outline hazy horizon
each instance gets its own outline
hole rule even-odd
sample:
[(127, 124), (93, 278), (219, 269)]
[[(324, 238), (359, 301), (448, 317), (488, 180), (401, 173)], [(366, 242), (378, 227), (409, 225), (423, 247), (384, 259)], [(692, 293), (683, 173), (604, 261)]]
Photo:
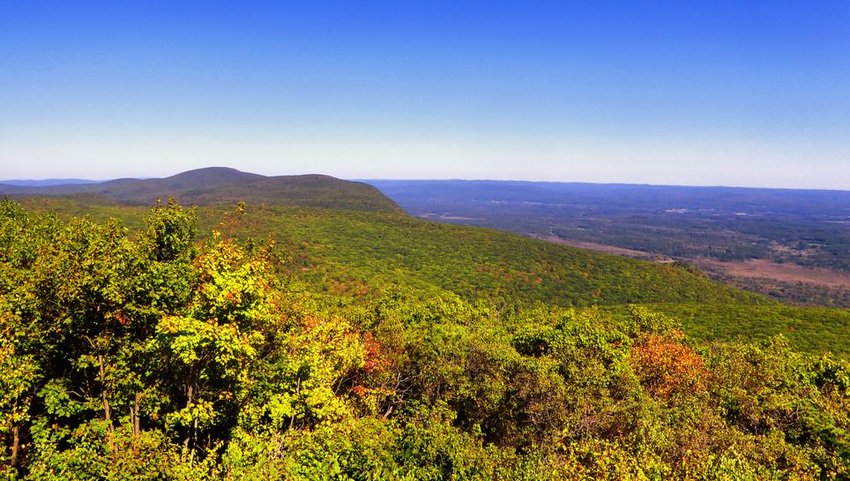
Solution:
[[(492, 178), (400, 178), (340, 178), (344, 180), (367, 183), (373, 182), (495, 182), (538, 183), (612, 185), (624, 185), (658, 187), (677, 187), (747, 189), (790, 190), (816, 190), (850, 192), (850, 189), (810, 188), (788, 187), (772, 187), (741, 185), (711, 184), (672, 184), (621, 182), (596, 182), (561, 180), (498, 179)], [(133, 177), (123, 176), (99, 179), (87, 178), (18, 178), (0, 179), (0, 184), (28, 187), (44, 187), (62, 185), (72, 185), (90, 183), (102, 183), (120, 179), (146, 180), (171, 177), (188, 171), (166, 175), (147, 177)], [(281, 173), (277, 174), (260, 174), (269, 176), (310, 175), (308, 174), (294, 174)], [(236, 169), (235, 167), (217, 166), (210, 166), (192, 170), (202, 170), (208, 168), (221, 168)], [(318, 172), (313, 172), (310, 174), (329, 175)], [(255, 172), (242, 171), (248, 173)]]
[(551, 2), (428, 3), (411, 5), (336, 2), (271, 4), (251, 1), (230, 5), (214, 2), (67, 2), (7, 2), (0, 10), (0, 178), (8, 180), (60, 178), (96, 179), (162, 177), (217, 164), (266, 175), (325, 174), (348, 179), (470, 179), (850, 190), (850, 3), (740, 2), (596, 2), (580, 5)]

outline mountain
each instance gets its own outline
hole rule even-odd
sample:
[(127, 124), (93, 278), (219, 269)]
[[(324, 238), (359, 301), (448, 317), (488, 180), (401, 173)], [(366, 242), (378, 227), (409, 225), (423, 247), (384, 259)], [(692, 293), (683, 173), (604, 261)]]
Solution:
[(75, 184), (92, 184), (101, 183), (102, 181), (83, 179), (78, 179), (70, 178), (68, 179), (18, 179), (0, 180), (0, 184), (5, 185), (10, 185), (28, 187), (38, 187), (64, 185)]
[(41, 186), (0, 185), (0, 195), (17, 196), (63, 196), (83, 194), (95, 195), (120, 204), (135, 205), (149, 205), (158, 199), (173, 197), (183, 204), (205, 205), (232, 204), (241, 201), (259, 204), (286, 205), (401, 213), (400, 208), (375, 188), (363, 183), (347, 181), (324, 175), (277, 176), (269, 177), (221, 167), (213, 167), (184, 172), (167, 178), (151, 179), (120, 179), (94, 184), (72, 184)]

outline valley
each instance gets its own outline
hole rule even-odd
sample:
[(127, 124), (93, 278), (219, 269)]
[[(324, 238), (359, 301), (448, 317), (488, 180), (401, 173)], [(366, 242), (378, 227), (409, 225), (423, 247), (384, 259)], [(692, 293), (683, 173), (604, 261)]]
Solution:
[[(850, 272), (850, 226), (846, 223), (850, 212), (850, 193), (839, 191), (819, 191), (706, 187), (643, 186), (637, 185), (489, 181), (371, 181), (413, 215), (447, 222), (498, 228), (561, 243), (658, 262), (683, 261), (698, 266), (715, 279), (785, 301), (800, 304), (850, 306), (846, 272)], [(823, 294), (811, 296), (819, 288)]]

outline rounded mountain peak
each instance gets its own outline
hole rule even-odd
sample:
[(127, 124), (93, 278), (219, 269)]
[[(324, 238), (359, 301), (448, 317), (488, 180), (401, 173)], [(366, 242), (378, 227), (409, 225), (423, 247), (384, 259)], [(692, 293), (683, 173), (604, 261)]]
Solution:
[(198, 186), (206, 186), (237, 182), (250, 182), (259, 180), (266, 177), (262, 175), (244, 172), (228, 167), (209, 167), (183, 172), (164, 179), (169, 184), (184, 184)]

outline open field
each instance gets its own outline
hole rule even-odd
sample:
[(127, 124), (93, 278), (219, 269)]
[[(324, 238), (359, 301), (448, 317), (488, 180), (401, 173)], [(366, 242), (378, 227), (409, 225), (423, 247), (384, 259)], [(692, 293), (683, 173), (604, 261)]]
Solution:
[(664, 263), (674, 262), (674, 260), (668, 257), (637, 250), (631, 249), (593, 242), (564, 239), (554, 235), (540, 236), (539, 238), (546, 241), (558, 244), (568, 245), (574, 247), (612, 254)]
[(724, 262), (712, 260), (698, 260), (693, 263), (707, 271), (714, 272), (719, 271), (729, 276), (738, 277), (771, 279), (783, 282), (798, 282), (831, 287), (850, 288), (850, 273), (831, 269), (805, 267), (794, 264), (778, 263), (763, 259), (751, 259), (746, 261), (730, 262)]
[[(707, 259), (686, 259), (692, 264), (714, 279), (739, 288), (766, 295), (790, 304), (814, 306), (850, 307), (850, 276), (847, 272), (833, 269), (804, 267), (796, 264), (778, 263), (763, 259), (753, 259), (746, 261), (734, 261), (726, 262)], [(592, 242), (568, 240), (553, 236), (539, 236), (540, 239), (559, 244), (661, 263), (671, 263), (677, 261), (669, 257), (652, 253)]]

